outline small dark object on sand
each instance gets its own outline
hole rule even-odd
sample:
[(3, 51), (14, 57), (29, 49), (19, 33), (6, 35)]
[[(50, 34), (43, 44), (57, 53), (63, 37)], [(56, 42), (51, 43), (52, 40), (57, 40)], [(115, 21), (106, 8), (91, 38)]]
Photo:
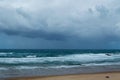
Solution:
[(105, 78), (111, 78), (109, 76), (105, 76)]

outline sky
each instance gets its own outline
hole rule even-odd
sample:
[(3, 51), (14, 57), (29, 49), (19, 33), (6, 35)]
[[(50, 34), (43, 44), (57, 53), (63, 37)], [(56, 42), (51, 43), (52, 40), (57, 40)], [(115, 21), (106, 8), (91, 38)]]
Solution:
[(0, 49), (120, 49), (120, 1), (118, 0), (0, 0)]

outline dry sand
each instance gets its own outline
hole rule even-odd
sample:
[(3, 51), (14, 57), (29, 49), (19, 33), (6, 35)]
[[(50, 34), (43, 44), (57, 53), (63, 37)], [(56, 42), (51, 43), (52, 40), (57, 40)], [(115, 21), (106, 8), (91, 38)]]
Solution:
[(84, 74), (70, 75), (59, 76), (55, 76), (41, 77), (33, 77), (25, 78), (21, 78), (7, 79), (10, 80), (120, 80), (120, 72), (111, 72), (109, 73), (104, 73), (90, 74)]

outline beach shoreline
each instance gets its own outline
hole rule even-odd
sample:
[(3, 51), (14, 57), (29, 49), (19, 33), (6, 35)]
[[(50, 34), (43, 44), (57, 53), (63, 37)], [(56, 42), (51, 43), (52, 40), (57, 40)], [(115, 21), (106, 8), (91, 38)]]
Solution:
[[(114, 74), (119, 74), (120, 77), (120, 65), (108, 65), (110, 66), (106, 65), (108, 66), (92, 66), (84, 67), (86, 66), (81, 67), (71, 68), (58, 68), (54, 69), (56, 68), (46, 69), (28, 69), (18, 70), (14, 69), (7, 71), (0, 71), (0, 80), (34, 80), (34, 78), (40, 78), (40, 80), (41, 80), (41, 78), (57, 77), (62, 76), (66, 77), (67, 76), (74, 76), (72, 77), (80, 75), (80, 76), (82, 75), (86, 75), (84, 76), (89, 75), (104, 74), (109, 74), (107, 73), (111, 74), (116, 73)], [(54, 80), (58, 80), (60, 79), (56, 79)], [(47, 80), (49, 80), (48, 78)]]
[(106, 72), (96, 73), (82, 74), (76, 74), (66, 75), (52, 76), (39, 76), (29, 77), (25, 77), (11, 78), (5, 79), (8, 80), (120, 80), (120, 71), (116, 71), (114, 72)]

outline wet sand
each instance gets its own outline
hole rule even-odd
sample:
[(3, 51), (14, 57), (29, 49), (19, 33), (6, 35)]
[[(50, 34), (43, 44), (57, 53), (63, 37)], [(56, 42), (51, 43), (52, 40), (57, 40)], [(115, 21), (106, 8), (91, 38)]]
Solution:
[(110, 72), (106, 73), (101, 73), (87, 74), (83, 74), (69, 75), (58, 76), (54, 76), (40, 77), (29, 77), (25, 78), (27, 77), (16, 78), (6, 79), (9, 80), (120, 80), (120, 72)]

